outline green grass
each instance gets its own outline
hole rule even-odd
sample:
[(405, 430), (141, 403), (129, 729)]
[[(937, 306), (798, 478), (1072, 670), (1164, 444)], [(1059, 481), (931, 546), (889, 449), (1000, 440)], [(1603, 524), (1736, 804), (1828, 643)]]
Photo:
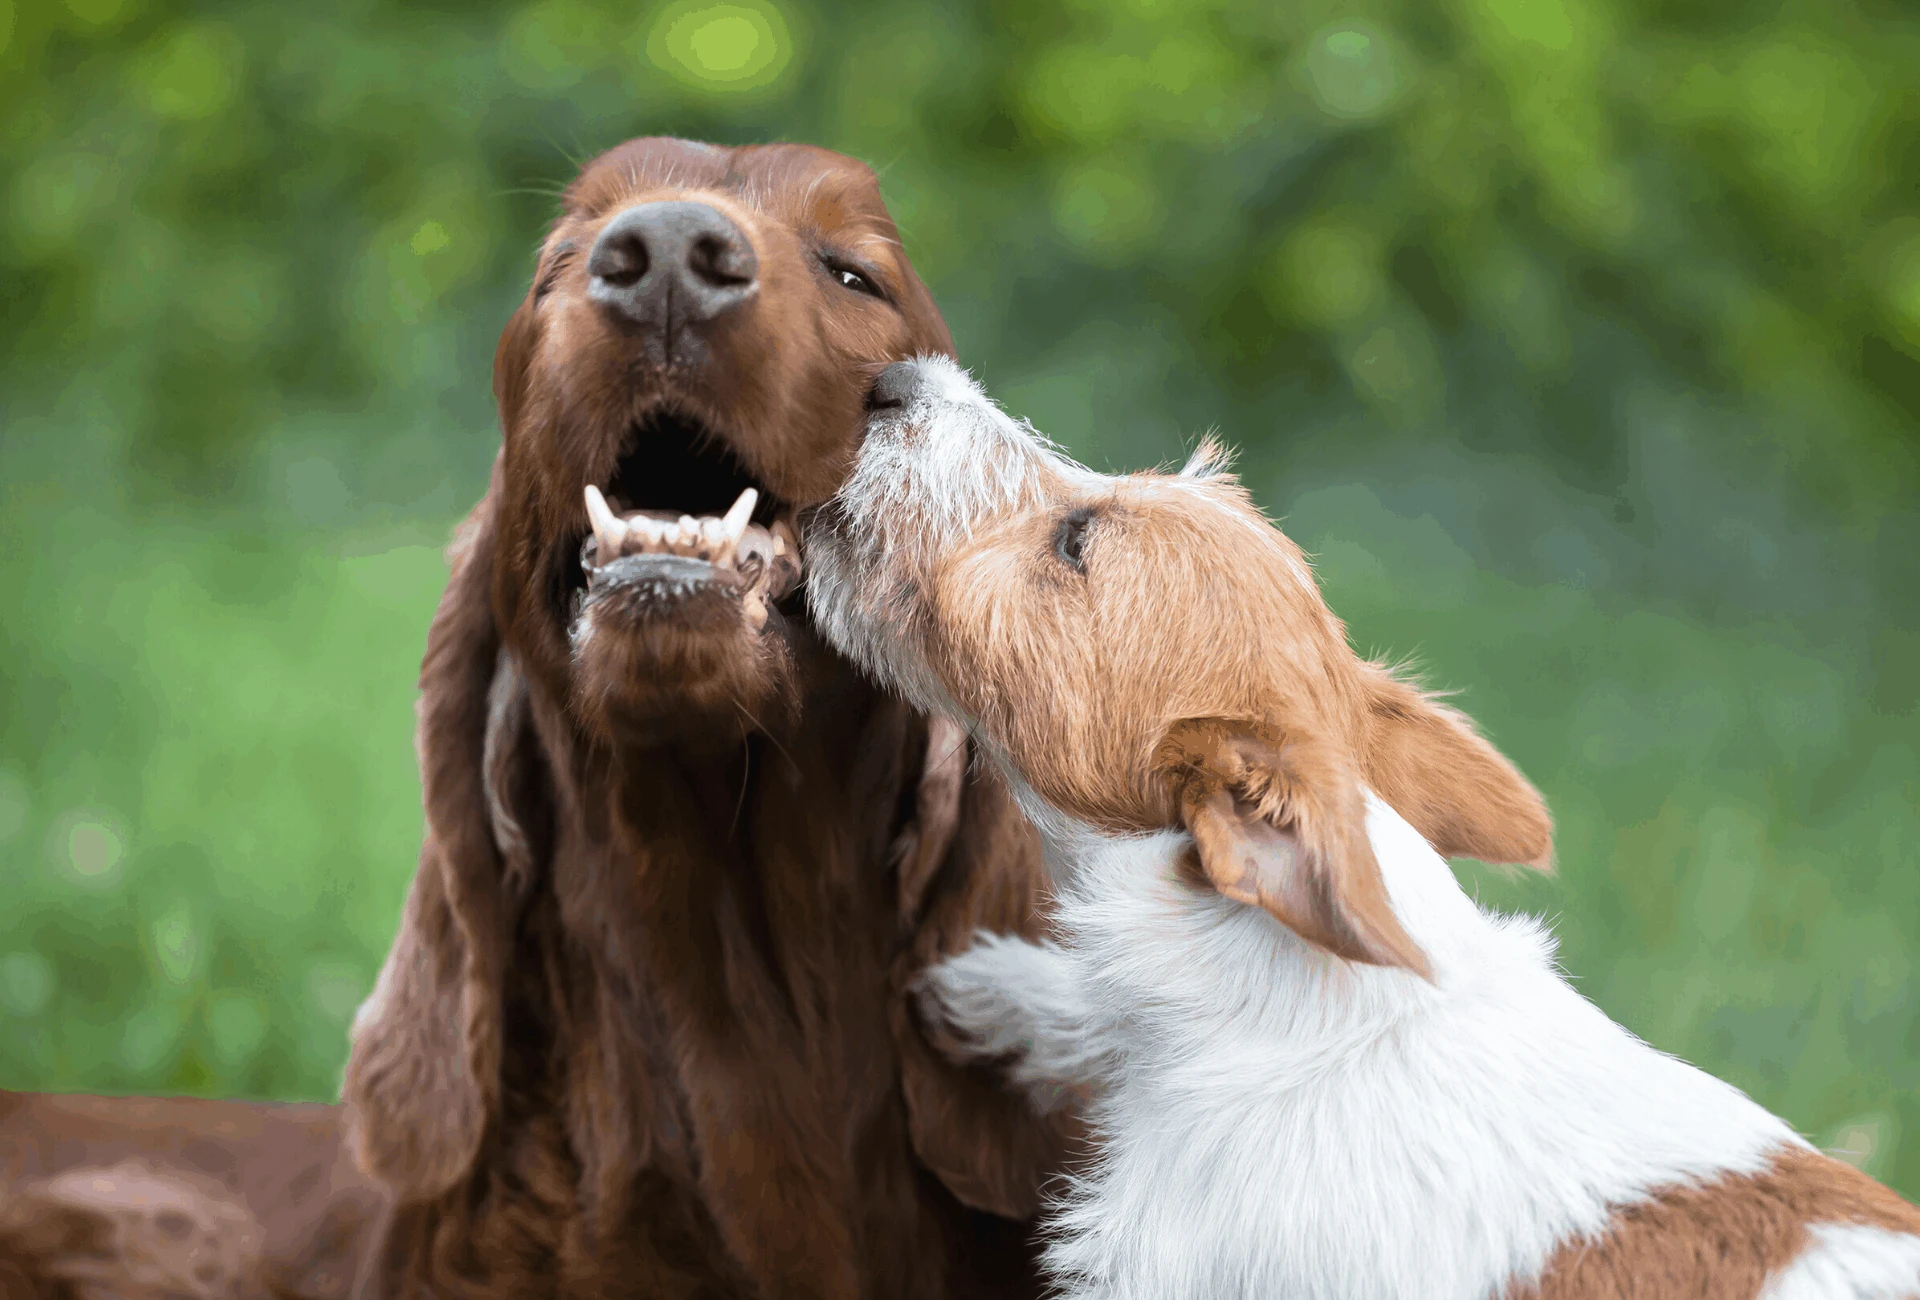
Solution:
[(0, 927), (0, 1084), (20, 1088), (190, 1091), (218, 1095), (330, 1098), (344, 1057), (344, 1028), (377, 969), (396, 923), (422, 824), (411, 742), (413, 679), (444, 569), (438, 547), (373, 538), (343, 554), (339, 538), (265, 535), (236, 528), (133, 527), (91, 514), (15, 517), (0, 581), (9, 608), (28, 612), (5, 643), (11, 710), (0, 733), (0, 768), (6, 771), (0, 860), (9, 906)]
[(1309, 536), (1329, 598), (1360, 646), (1417, 653), (1431, 683), (1446, 687), (1545, 791), (1557, 819), (1557, 873), (1546, 879), (1469, 866), (1462, 875), (1484, 904), (1553, 918), (1564, 967), (1588, 996), (1641, 1036), (1734, 1082), (1825, 1146), (1849, 1149), (1869, 1170), (1909, 1192), (1920, 1190), (1920, 1141), (1900, 1142), (1920, 1119), (1920, 1007), (1912, 997), (1913, 918), (1920, 910), (1912, 847), (1920, 836), (1920, 718), (1877, 710), (1861, 659), (1845, 646), (1810, 644), (1803, 623), (1748, 618), (1724, 627), (1564, 586), (1523, 585), (1474, 568), (1427, 525), (1364, 509), (1347, 510), (1340, 532)]

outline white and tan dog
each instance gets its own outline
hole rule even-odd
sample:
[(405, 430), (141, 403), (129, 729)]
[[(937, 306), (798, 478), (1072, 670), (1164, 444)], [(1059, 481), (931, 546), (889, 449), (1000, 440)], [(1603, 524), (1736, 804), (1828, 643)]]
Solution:
[(1102, 477), (1069, 461), (999, 410), (952, 364), (934, 359), (888, 368), (856, 472), (810, 528), (811, 602), (821, 628), (884, 683), (968, 728), (1014, 788), (1046, 838), (1060, 898), (1057, 947), (986, 934), (925, 977), (924, 1005), (977, 1056), (1002, 1056), (1042, 1108), (1070, 1089), (1090, 1089), (1097, 1156), (1053, 1208), (1047, 1264), (1066, 1295), (1124, 1300), (1207, 1297), (1796, 1300), (1920, 1295), (1920, 1212), (1853, 1168), (1825, 1157), (1736, 1089), (1642, 1043), (1576, 993), (1555, 969), (1551, 938), (1536, 921), (1485, 914), (1459, 888), (1442, 854), (1545, 865), (1552, 828), (1539, 794), (1461, 717), (1352, 651), (1299, 553), (1205, 452), (1182, 473)]

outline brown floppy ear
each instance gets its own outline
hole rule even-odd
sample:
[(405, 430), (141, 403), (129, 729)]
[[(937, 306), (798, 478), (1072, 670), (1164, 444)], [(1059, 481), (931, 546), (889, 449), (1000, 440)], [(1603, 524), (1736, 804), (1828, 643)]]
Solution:
[(505, 913), (501, 858), (492, 827), (485, 770), (490, 704), (501, 644), (490, 605), (495, 538), (491, 490), (462, 528), (452, 573), (430, 628), (420, 681), (417, 739), (426, 821), (423, 846), (398, 933), (373, 992), (356, 1016), (342, 1090), (353, 1157), (367, 1174), (389, 1185), (402, 1200), (426, 1199), (446, 1190), (471, 1166), (498, 1099)]
[(1266, 910), (1302, 938), (1343, 958), (1376, 965), (1399, 967), (1430, 977), (1428, 958), (1396, 917), (1366, 832), (1365, 801), (1357, 771), (1330, 746), (1306, 737), (1222, 719), (1191, 719), (1173, 726), (1156, 749), (1155, 768), (1170, 782), (1184, 826), (1193, 835), (1199, 872), (1222, 896)]
[(1485, 740), (1463, 714), (1444, 706), (1379, 665), (1364, 665), (1368, 713), (1362, 760), (1368, 785), (1426, 838), (1442, 855), (1551, 870), (1553, 825), (1543, 797), (1498, 750)]

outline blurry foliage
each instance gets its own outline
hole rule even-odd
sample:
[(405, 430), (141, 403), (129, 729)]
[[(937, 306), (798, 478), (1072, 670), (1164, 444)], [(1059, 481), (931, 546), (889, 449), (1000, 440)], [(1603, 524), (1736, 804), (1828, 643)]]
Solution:
[(590, 153), (636, 133), (817, 141), (870, 159), (969, 362), (1007, 403), (1099, 464), (1159, 461), (1207, 425), (1244, 447), (1247, 479), (1309, 548), (1362, 649), (1414, 655), (1546, 789), (1561, 821), (1557, 878), (1466, 871), (1484, 899), (1553, 914), (1581, 987), (1641, 1034), (1733, 1079), (1827, 1146), (1920, 1193), (1920, 511), (1920, 19), (1893, 0), (1165, 0), (804, 5), (797, 0), (675, 0), (654, 9), (578, 0), (442, 5), (0, 0), (0, 682), (0, 1085), (325, 1097), (334, 1091), (347, 1023), (390, 938), (420, 832), (408, 703), (448, 526), (479, 493), (494, 444), (486, 371), (558, 188)]

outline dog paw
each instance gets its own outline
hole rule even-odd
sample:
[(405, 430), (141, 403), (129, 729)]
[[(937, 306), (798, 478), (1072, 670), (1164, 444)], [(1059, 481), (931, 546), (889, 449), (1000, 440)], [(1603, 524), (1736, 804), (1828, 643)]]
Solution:
[(1039, 1114), (1085, 1103), (1113, 1063), (1116, 1044), (1090, 1001), (1071, 956), (1055, 945), (981, 931), (972, 947), (927, 968), (912, 989), (931, 1044), (957, 1063), (999, 1062), (1009, 1083), (1025, 1090)]
[(1033, 1053), (1045, 1026), (1039, 1023), (1044, 1009), (1035, 1004), (1035, 994), (1044, 994), (1051, 982), (1057, 953), (1019, 938), (982, 932), (971, 947), (929, 967), (917, 981), (914, 992), (924, 1021), (937, 1048), (959, 1062), (1012, 1057), (1015, 1063)]
[(925, 971), (912, 989), (916, 1003), (932, 1044), (952, 1061), (963, 1063), (994, 1058), (1019, 1050), (1022, 1045), (1010, 1037), (1008, 1026), (1013, 1011), (992, 976), (969, 952), (936, 964)]

